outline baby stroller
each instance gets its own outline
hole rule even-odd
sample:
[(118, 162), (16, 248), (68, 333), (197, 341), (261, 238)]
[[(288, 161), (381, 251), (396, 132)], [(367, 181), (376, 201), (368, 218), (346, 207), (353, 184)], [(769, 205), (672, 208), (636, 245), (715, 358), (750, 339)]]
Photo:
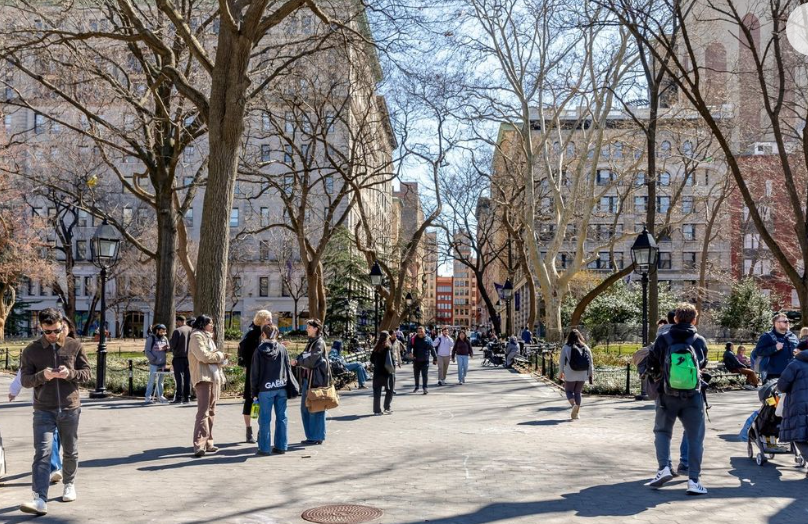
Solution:
[(482, 362), (482, 366), (505, 366), (505, 360), (504, 351), (502, 351), (498, 344), (489, 343), (484, 350), (484, 358)]
[[(782, 445), (778, 440), (782, 418), (776, 415), (777, 404), (780, 402), (781, 396), (776, 386), (776, 381), (770, 381), (762, 386), (758, 393), (762, 405), (754, 417), (748, 431), (747, 436), (748, 458), (754, 458), (757, 465), (761, 466), (778, 454), (792, 454), (797, 465), (804, 466), (806, 461), (799, 453), (793, 443), (789, 445)], [(754, 453), (754, 445), (758, 448), (758, 453)]]

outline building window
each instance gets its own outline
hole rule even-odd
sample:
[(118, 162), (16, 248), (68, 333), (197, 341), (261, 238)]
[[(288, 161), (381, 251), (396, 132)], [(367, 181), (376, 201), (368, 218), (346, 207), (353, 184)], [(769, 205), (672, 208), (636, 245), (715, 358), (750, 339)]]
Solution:
[(756, 233), (748, 233), (744, 235), (744, 249), (759, 249), (760, 245), (760, 235)]
[(11, 114), (8, 114), (4, 115), (4, 126), (6, 133), (11, 133), (12, 131), (12, 116)]
[(283, 179), (283, 190), (287, 195), (291, 195), (294, 187), (294, 175), (285, 175)]
[(262, 131), (267, 132), (271, 131), (271, 123), (270, 114), (267, 112), (263, 112), (262, 115)]
[(36, 134), (41, 134), (45, 132), (45, 127), (46, 127), (44, 115), (39, 114), (35, 114), (35, 119), (34, 126)]
[(242, 278), (238, 276), (234, 277), (233, 278), (233, 292), (234, 296), (238, 297), (242, 296)]
[(604, 213), (617, 213), (619, 209), (619, 201), (617, 196), (606, 196), (600, 198), (600, 211)]
[(193, 208), (188, 208), (184, 216), (184, 221), (187, 227), (193, 227)]
[(658, 269), (671, 269), (671, 252), (660, 252), (659, 255), (658, 265)]
[(259, 297), (269, 297), (269, 277), (259, 277)]
[(670, 196), (657, 196), (656, 203), (657, 213), (667, 213), (670, 208)]
[(230, 227), (238, 227), (239, 225), (239, 209), (237, 208), (233, 208), (231, 209), (230, 220)]
[(270, 257), (269, 252), (269, 242), (266, 240), (259, 240), (259, 257), (260, 261), (268, 261)]
[(271, 146), (267, 144), (262, 144), (261, 147), (261, 161), (263, 162), (267, 162), (271, 161)]
[(671, 177), (670, 173), (667, 172), (663, 172), (659, 174), (659, 185), (662, 186), (670, 186), (671, 181)]
[(683, 144), (682, 149), (683, 155), (688, 158), (692, 157), (693, 153), (693, 145), (691, 141), (690, 140), (686, 140)]
[(326, 194), (333, 194), (334, 190), (334, 180), (333, 175), (328, 175), (324, 178), (324, 182), (325, 190)]
[(187, 145), (183, 150), (183, 159), (185, 163), (189, 163), (192, 162), (194, 156), (195, 150), (195, 146), (193, 145)]
[(284, 148), (284, 162), (288, 165), (292, 163), (292, 159), (293, 151), (292, 145), (285, 145)]
[(683, 252), (683, 269), (692, 270), (696, 268), (696, 263), (697, 253), (693, 252)]
[(760, 276), (769, 275), (771, 272), (771, 261), (767, 259), (761, 259), (757, 260), (751, 259), (744, 259), (744, 274), (748, 275), (752, 274)]
[(88, 276), (83, 277), (84, 283), (84, 292), (85, 296), (92, 296), (91, 294), (93, 291), (93, 281), (92, 277)]
[(614, 174), (609, 170), (603, 169), (597, 171), (597, 185), (601, 186), (605, 186), (610, 184), (614, 179)]
[(76, 248), (75, 259), (78, 261), (82, 261), (86, 259), (86, 255), (87, 243), (85, 240), (78, 240), (76, 243)]
[(288, 110), (285, 114), (285, 132), (291, 136), (294, 135), (295, 129), (294, 114)]
[(89, 213), (84, 210), (79, 210), (77, 217), (77, 227), (87, 227), (89, 224)]
[(636, 173), (634, 181), (634, 186), (637, 187), (641, 187), (646, 184), (646, 176), (645, 172), (641, 171)]
[(693, 213), (694, 209), (694, 198), (691, 196), (684, 196), (682, 200), (682, 210), (683, 214), (689, 214)]
[(647, 211), (648, 197), (646, 196), (635, 196), (634, 201), (635, 213), (643, 213)]
[(270, 218), (269, 209), (268, 207), (261, 207), (260, 210), (260, 221), (261, 227), (265, 227), (269, 226), (270, 222)]
[(660, 144), (660, 151), (658, 155), (659, 156), (665, 158), (670, 157), (671, 153), (671, 145), (670, 141), (666, 140)]
[(685, 186), (687, 186), (691, 187), (695, 185), (695, 172), (685, 173)]
[(684, 241), (692, 241), (696, 240), (696, 225), (692, 224), (685, 224), (682, 229), (683, 237)]

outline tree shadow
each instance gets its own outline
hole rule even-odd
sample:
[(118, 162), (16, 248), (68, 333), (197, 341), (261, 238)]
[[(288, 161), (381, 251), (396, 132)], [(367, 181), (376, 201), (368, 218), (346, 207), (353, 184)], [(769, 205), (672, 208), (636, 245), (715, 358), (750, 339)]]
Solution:
[[(175, 446), (177, 447), (161, 448), (142, 451), (126, 457), (112, 457), (100, 459), (83, 460), (79, 463), (81, 468), (90, 467), (102, 467), (134, 464), (165, 459), (187, 458), (199, 461), (204, 461), (205, 457), (197, 458), (193, 456), (193, 448), (190, 446)], [(218, 444), (220, 451), (214, 455), (208, 455), (211, 457), (232, 455), (244, 450), (253, 450), (255, 448), (227, 449), (242, 445), (239, 443)]]

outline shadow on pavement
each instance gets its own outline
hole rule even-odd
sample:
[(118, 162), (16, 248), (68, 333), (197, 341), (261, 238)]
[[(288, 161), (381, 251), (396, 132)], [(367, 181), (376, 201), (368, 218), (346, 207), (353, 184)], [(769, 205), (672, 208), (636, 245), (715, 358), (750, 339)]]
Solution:
[(554, 420), (547, 420), (531, 421), (521, 422), (517, 425), (541, 426), (550, 426), (562, 424), (570, 422), (570, 419), (556, 419)]
[(364, 418), (369, 418), (373, 416), (373, 414), (365, 414), (361, 415), (344, 415), (340, 416), (328, 417), (328, 421), (333, 421), (348, 422), (358, 420)]
[[(193, 457), (193, 448), (190, 446), (175, 446), (177, 447), (161, 448), (147, 450), (125, 457), (112, 457), (103, 459), (83, 460), (79, 463), (81, 468), (90, 467), (103, 467), (133, 464), (158, 460), (182, 458), (186, 457), (190, 460), (200, 461), (204, 461), (206, 457), (199, 458)], [(246, 448), (239, 450), (235, 450), (226, 449), (241, 445), (236, 443), (218, 445), (220, 451), (214, 455), (208, 457), (227, 456), (241, 451), (248, 450), (254, 451), (254, 447)]]
[(721, 434), (717, 436), (723, 440), (730, 442), (746, 442), (741, 439), (741, 438), (739, 433), (731, 433), (727, 434)]

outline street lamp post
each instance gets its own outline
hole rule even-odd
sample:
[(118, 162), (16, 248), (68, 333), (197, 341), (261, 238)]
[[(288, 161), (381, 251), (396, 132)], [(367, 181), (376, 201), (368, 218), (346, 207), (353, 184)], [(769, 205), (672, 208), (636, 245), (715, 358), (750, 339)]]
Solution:
[(105, 387), (106, 377), (106, 358), (107, 354), (106, 341), (106, 326), (105, 322), (106, 306), (106, 286), (107, 270), (117, 261), (120, 244), (120, 239), (115, 229), (104, 220), (93, 236), (91, 245), (94, 264), (100, 268), (100, 324), (99, 341), (97, 353), (96, 389), (90, 393), (90, 398), (103, 398), (107, 396)]
[(511, 336), (513, 333), (512, 319), (511, 312), (511, 301), (513, 294), (513, 285), (509, 277), (505, 283), (502, 289), (503, 296), (505, 300), (506, 304), (506, 336)]
[(370, 273), (371, 284), (373, 285), (374, 289), (374, 328), (377, 341), (378, 339), (379, 332), (378, 321), (379, 297), (378, 291), (382, 283), (382, 272), (377, 260), (375, 261)]
[[(631, 253), (632, 261), (635, 267), (634, 271), (642, 276), (641, 282), (642, 284), (642, 333), (643, 347), (647, 347), (649, 342), (648, 337), (648, 308), (647, 289), (649, 280), (648, 275), (656, 266), (658, 255), (658, 248), (654, 238), (644, 226), (644, 229), (635, 241), (631, 249)], [(641, 393), (636, 399), (645, 401), (648, 397), (643, 383), (641, 389)]]

